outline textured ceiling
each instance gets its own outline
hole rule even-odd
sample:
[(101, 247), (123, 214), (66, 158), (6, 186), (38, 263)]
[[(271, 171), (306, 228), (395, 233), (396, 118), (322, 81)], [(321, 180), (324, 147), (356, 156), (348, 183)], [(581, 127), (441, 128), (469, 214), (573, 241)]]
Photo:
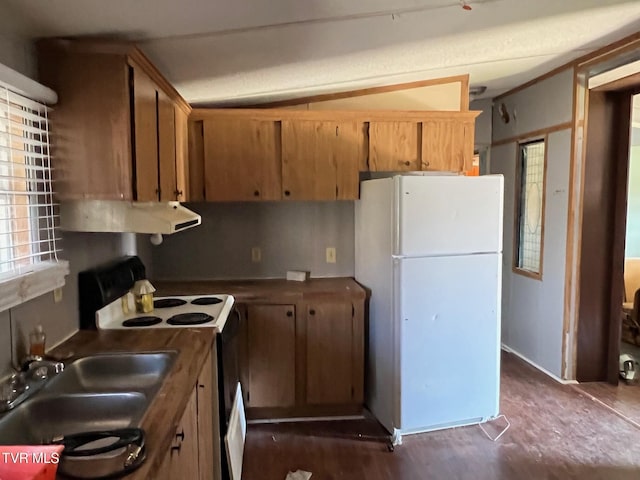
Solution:
[(135, 40), (188, 101), (196, 103), (243, 104), (277, 100), (299, 96), (469, 73), (472, 85), (485, 85), (489, 87), (483, 97), (492, 97), (587, 52), (640, 30), (640, 0), (499, 0), (469, 1), (472, 11), (463, 10), (457, 0), (182, 0), (46, 0), (46, 9), (42, 0), (0, 0), (0, 15), (3, 8), (23, 24), (22, 34), (32, 37), (91, 35), (110, 35)]

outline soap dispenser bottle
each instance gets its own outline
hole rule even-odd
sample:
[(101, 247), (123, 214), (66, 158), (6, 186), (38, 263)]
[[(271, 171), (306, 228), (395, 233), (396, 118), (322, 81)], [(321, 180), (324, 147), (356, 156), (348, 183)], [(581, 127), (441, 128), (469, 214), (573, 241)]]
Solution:
[(30, 332), (29, 337), (29, 352), (31, 356), (44, 356), (45, 352), (45, 347), (46, 335), (43, 329), (42, 325), (39, 325)]

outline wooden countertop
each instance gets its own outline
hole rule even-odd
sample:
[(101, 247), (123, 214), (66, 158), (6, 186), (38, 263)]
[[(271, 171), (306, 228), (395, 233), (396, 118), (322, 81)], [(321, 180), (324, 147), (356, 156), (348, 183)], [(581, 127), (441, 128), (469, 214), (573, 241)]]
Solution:
[(146, 431), (147, 458), (140, 468), (125, 478), (129, 480), (138, 480), (156, 478), (174, 438), (176, 429), (195, 386), (207, 354), (211, 351), (216, 332), (213, 328), (199, 329), (185, 328), (183, 329), (153, 329), (142, 331), (119, 330), (101, 331), (80, 331), (53, 351), (54, 355), (66, 356), (71, 355), (75, 357), (108, 352), (136, 352), (170, 350), (178, 350), (178, 356), (142, 420), (141, 427)]
[(187, 281), (151, 281), (156, 288), (155, 296), (214, 294), (232, 294), (238, 303), (251, 302), (292, 303), (308, 300), (318, 300), (325, 297), (334, 299), (338, 296), (345, 298), (364, 298), (366, 294), (365, 290), (353, 278), (345, 277), (337, 278), (313, 278), (303, 282), (289, 281), (282, 279), (239, 280)]

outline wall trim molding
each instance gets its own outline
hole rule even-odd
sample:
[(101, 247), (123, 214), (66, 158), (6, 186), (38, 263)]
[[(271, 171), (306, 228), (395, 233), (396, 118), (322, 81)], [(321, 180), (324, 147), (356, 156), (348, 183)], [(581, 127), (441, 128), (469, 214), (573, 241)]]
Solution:
[(566, 380), (562, 379), (548, 370), (534, 362), (525, 356), (503, 343), (501, 345), (501, 349), (508, 353), (512, 354), (519, 358), (533, 367), (550, 377), (557, 382), (564, 385), (576, 385), (580, 383), (575, 380)]
[(491, 145), (493, 147), (501, 146), (507, 144), (520, 142), (531, 139), (535, 137), (542, 137), (552, 133), (573, 128), (574, 123), (571, 121), (551, 126), (525, 133), (515, 136), (493, 142)]

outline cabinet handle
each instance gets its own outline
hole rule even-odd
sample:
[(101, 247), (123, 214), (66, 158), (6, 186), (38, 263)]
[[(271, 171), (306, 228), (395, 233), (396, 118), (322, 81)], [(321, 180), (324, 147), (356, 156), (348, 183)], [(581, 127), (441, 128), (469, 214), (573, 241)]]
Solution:
[(289, 190), (285, 190), (284, 192), (285, 196), (290, 196), (290, 192)]
[(425, 167), (429, 167), (430, 163), (428, 162), (423, 162), (423, 166)]
[(410, 161), (406, 161), (403, 163), (407, 166), (410, 166), (411, 162)]
[(182, 444), (184, 440), (185, 434), (184, 436), (184, 431), (183, 429), (180, 433), (176, 433), (175, 438), (180, 440), (179, 444), (177, 445), (171, 446), (171, 449), (172, 453), (175, 452), (180, 452)]
[(176, 197), (177, 198), (181, 197), (183, 195), (183, 191), (181, 190), (177, 190), (175, 191), (174, 192), (174, 193)]
[(293, 315), (294, 314), (290, 311), (287, 311), (286, 314), (287, 317), (292, 317)]
[(254, 192), (254, 196), (257, 197), (261, 196), (260, 195), (260, 194), (259, 190), (255, 190)]
[(310, 315), (315, 315), (315, 310), (313, 309), (312, 308), (309, 312)]

